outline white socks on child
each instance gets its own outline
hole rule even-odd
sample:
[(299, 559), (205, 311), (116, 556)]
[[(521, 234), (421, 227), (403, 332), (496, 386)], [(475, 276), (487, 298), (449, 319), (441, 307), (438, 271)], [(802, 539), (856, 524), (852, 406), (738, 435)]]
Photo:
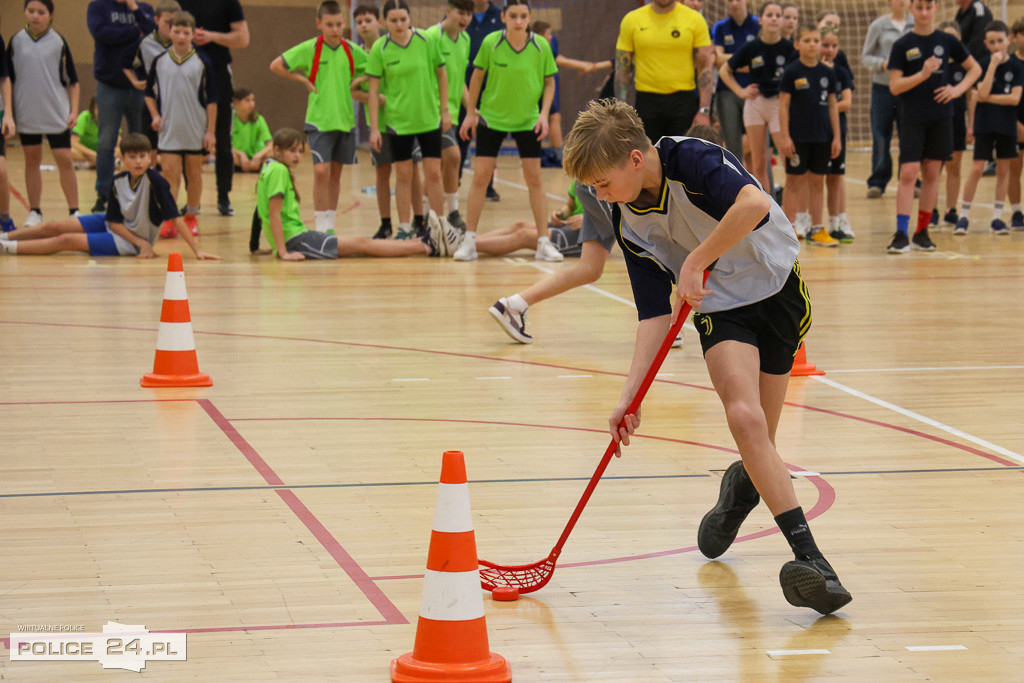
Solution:
[(448, 215), (455, 211), (457, 211), (459, 206), (459, 199), (457, 191), (456, 193), (445, 194), (445, 214)]
[(0, 240), (0, 253), (5, 253), (15, 255), (17, 254), (17, 250), (18, 242), (14, 240)]
[(335, 228), (335, 225), (337, 210), (328, 210), (326, 211), (314, 211), (315, 229), (318, 232), (323, 232), (325, 233)]
[(960, 211), (959, 216), (962, 218), (968, 218), (970, 213), (971, 207), (971, 202), (961, 201)]
[(518, 293), (506, 299), (508, 307), (517, 312), (524, 313), (529, 307), (529, 306), (523, 297)]
[(1000, 201), (995, 201), (993, 207), (994, 205), (992, 220), (1001, 220), (1004, 210), (1004, 203)]

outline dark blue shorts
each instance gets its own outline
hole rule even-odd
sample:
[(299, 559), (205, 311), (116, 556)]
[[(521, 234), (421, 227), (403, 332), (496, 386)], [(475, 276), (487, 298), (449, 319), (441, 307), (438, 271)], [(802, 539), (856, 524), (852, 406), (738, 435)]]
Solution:
[(87, 236), (90, 256), (110, 256), (133, 255), (138, 254), (138, 250), (133, 244), (109, 231), (106, 220), (106, 214), (101, 213), (78, 216), (78, 220)]

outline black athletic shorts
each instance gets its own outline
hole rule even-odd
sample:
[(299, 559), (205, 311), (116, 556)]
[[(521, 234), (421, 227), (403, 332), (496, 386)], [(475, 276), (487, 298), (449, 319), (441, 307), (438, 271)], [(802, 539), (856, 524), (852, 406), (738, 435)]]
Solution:
[(790, 374), (797, 349), (811, 327), (812, 311), (808, 290), (800, 275), (799, 262), (796, 262), (786, 282), (780, 291), (767, 299), (734, 309), (712, 313), (694, 313), (693, 323), (699, 333), (703, 354), (720, 342), (730, 340), (752, 345), (760, 351), (760, 372), (776, 375)]
[(786, 158), (785, 171), (786, 175), (803, 175), (808, 172), (818, 175), (825, 175), (829, 166), (831, 146), (829, 142), (798, 142), (794, 142), (796, 154), (794, 157)]
[(966, 150), (966, 113), (958, 108), (954, 106), (954, 114), (952, 118), (953, 128), (953, 152), (961, 152)]
[(542, 154), (542, 144), (537, 138), (537, 133), (532, 130), (509, 132), (495, 130), (490, 128), (482, 122), (477, 125), (476, 136), (477, 140), (476, 153), (478, 157), (497, 157), (500, 151), (501, 146), (506, 136), (511, 135), (516, 144), (521, 159), (530, 158), (540, 158)]
[[(45, 135), (49, 143), (51, 149), (71, 149), (71, 131), (68, 129), (61, 133)], [(43, 134), (30, 134), (20, 133), (19, 137), (22, 146), (42, 145)]]
[(423, 158), (436, 158), (440, 160), (442, 145), (440, 128), (416, 134), (403, 135), (391, 132), (387, 133), (391, 139), (392, 160), (396, 163), (412, 160), (415, 144), (418, 140)]
[(973, 157), (974, 161), (990, 161), (993, 157), (994, 150), (996, 159), (1016, 159), (1018, 150), (1015, 136), (1003, 135), (996, 133), (976, 133)]
[(644, 126), (645, 131), (652, 143), (656, 143), (662, 136), (683, 136), (690, 127), (699, 109), (699, 95), (695, 89), (664, 94), (640, 91), (636, 93), (636, 111)]
[(926, 160), (945, 161), (951, 159), (953, 150), (953, 128), (951, 120), (947, 118), (924, 122), (913, 120), (907, 120), (905, 116), (899, 127), (899, 164), (914, 163)]
[(846, 138), (844, 135), (841, 140), (842, 144), (841, 150), (839, 155), (833, 159), (829, 160), (827, 168), (827, 175), (845, 175), (846, 163), (846, 151), (847, 143)]

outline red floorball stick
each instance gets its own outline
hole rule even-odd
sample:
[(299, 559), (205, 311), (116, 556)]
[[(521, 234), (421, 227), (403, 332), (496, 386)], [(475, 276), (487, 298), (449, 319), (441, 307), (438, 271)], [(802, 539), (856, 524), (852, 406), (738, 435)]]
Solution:
[[(556, 544), (545, 559), (528, 565), (506, 566), (479, 559), (479, 569), (482, 588), (489, 591), (504, 587), (517, 589), (520, 594), (534, 592), (540, 589), (550, 580), (563, 547), (608, 465), (618, 446), (618, 441), (613, 437)], [(689, 315), (691, 308), (690, 304), (684, 303), (675, 322), (670, 328), (633, 399), (626, 410), (626, 414), (635, 414), (660, 368), (671, 346)], [(705, 285), (710, 271), (705, 271), (703, 281)]]

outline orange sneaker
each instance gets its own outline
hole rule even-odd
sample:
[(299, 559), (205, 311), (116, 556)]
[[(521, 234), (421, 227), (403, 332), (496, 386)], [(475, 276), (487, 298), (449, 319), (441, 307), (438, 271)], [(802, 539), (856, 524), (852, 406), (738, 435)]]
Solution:
[(173, 221), (169, 220), (163, 223), (160, 230), (160, 238), (177, 238), (178, 232)]
[(198, 221), (196, 216), (188, 214), (184, 215), (184, 221), (186, 226), (190, 231), (192, 235), (197, 236), (199, 235)]

